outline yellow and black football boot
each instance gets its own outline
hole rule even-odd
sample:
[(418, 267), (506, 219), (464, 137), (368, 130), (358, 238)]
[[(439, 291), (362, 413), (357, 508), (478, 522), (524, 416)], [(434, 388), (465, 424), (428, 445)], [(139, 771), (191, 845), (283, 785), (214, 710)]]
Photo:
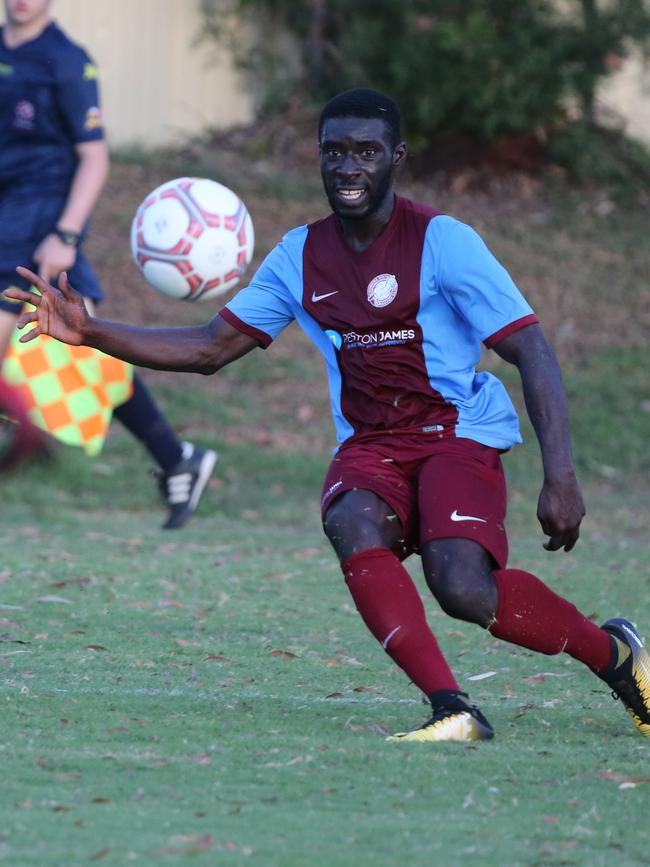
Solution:
[(599, 673), (600, 678), (606, 682), (612, 691), (613, 696), (621, 700), (635, 725), (644, 736), (650, 737), (650, 656), (635, 626), (624, 618), (613, 618), (603, 623), (602, 628), (609, 633), (615, 646), (615, 653), (612, 663), (608, 669)]
[(431, 696), (433, 716), (420, 727), (411, 731), (396, 733), (386, 739), (391, 742), (427, 742), (487, 740), (494, 737), (494, 731), (489, 723), (477, 707), (469, 703), (468, 697), (465, 693), (446, 691), (441, 691)]

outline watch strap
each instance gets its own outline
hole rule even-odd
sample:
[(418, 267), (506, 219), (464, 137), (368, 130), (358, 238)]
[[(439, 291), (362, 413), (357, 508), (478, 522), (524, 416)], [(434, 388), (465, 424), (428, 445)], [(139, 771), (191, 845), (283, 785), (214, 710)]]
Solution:
[(57, 227), (54, 229), (54, 233), (65, 245), (73, 247), (78, 247), (80, 240), (80, 235), (72, 231), (63, 229)]

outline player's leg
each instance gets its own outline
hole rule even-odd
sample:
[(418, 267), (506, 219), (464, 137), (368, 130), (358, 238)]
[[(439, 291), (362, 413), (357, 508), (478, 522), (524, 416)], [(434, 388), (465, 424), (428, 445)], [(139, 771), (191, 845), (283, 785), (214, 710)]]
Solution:
[[(420, 508), (422, 526), (431, 535), (441, 535), (422, 544), (422, 559), (426, 580), (441, 606), (450, 615), (486, 627), (496, 638), (549, 655), (565, 652), (582, 662), (617, 690), (641, 732), (650, 735), (650, 659), (636, 632), (632, 635), (628, 621), (624, 627), (614, 620), (600, 628), (583, 615), (573, 604), (554, 592), (533, 574), (522, 570), (505, 568), (506, 547), (503, 526), (505, 515), (505, 487), (497, 455), (471, 446), (456, 460), (453, 455), (431, 459), (421, 473)], [(431, 492), (437, 483), (441, 488), (434, 503)]]
[(428, 695), (441, 689), (458, 691), (459, 687), (427, 623), (423, 603), (410, 575), (394, 551), (403, 543), (402, 526), (392, 507), (370, 490), (356, 489), (342, 493), (326, 511), (323, 528), (339, 557), (346, 583), (362, 619), (384, 650), (419, 688)]
[[(322, 504), (324, 529), (340, 560), (347, 585), (364, 622), (385, 651), (416, 685), (439, 705), (452, 705), (457, 709), (452, 712), (447, 706), (444, 713), (434, 705), (434, 716), (423, 740), (471, 739), (477, 736), (478, 728), (465, 722), (467, 706), (456, 681), (427, 622), (421, 597), (398, 555), (406, 550), (410, 510), (413, 504), (413, 487), (394, 461), (386, 463), (383, 455), (373, 454), (371, 449), (343, 448), (333, 461), (325, 481)], [(491, 736), (492, 732), (486, 722), (482, 736)]]
[[(157, 464), (156, 472), (161, 492), (168, 506), (168, 515), (163, 525), (163, 529), (174, 529), (182, 527), (196, 510), (201, 496), (212, 473), (217, 457), (215, 452), (187, 442), (180, 441), (151, 393), (138, 373), (134, 370), (132, 395), (123, 403), (114, 408), (113, 415), (133, 436), (141, 442)], [(85, 302), (90, 312), (94, 313), (95, 302), (102, 298), (98, 280), (83, 251), (79, 250), (77, 261), (69, 276), (71, 285), (83, 288)]]

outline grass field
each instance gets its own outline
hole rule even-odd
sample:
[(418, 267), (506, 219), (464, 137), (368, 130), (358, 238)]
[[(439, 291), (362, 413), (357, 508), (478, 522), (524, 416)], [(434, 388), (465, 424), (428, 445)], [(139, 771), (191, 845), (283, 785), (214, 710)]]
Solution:
[[(432, 625), (460, 680), (493, 723), (498, 736), (488, 744), (427, 746), (384, 743), (385, 734), (425, 721), (427, 707), (363, 628), (318, 523), (317, 500), (332, 438), (318, 362), (293, 330), (267, 353), (255, 353), (214, 379), (148, 375), (182, 436), (218, 447), (217, 473), (195, 519), (180, 533), (161, 532), (162, 511), (142, 453), (116, 425), (101, 456), (92, 462), (74, 450), (62, 450), (56, 464), (31, 467), (1, 484), (0, 639), (3, 783), (0, 804), (0, 862), (15, 867), (148, 864), (259, 865), (263, 867), (393, 867), (397, 865), (650, 865), (650, 747), (600, 682), (569, 658), (539, 656), (498, 642), (476, 627), (450, 620), (425, 596)], [(618, 614), (637, 620), (642, 632), (650, 629), (648, 549), (648, 394), (646, 355), (638, 340), (639, 314), (621, 348), (601, 338), (567, 360), (566, 376), (589, 512), (580, 543), (571, 555), (545, 553), (534, 513), (540, 470), (533, 441), (506, 458), (511, 490), (511, 563), (536, 572), (597, 622)], [(626, 238), (631, 253), (615, 274), (632, 306), (645, 252), (632, 241), (646, 237), (641, 217), (636, 225), (614, 223), (609, 237)], [(573, 239), (572, 262), (597, 242), (584, 221)], [(535, 245), (526, 238), (518, 266), (542, 261), (543, 237)], [(512, 221), (497, 243), (516, 251), (517, 235)], [(498, 367), (519, 401), (512, 370)], [(425, 594), (416, 559), (408, 564)]]

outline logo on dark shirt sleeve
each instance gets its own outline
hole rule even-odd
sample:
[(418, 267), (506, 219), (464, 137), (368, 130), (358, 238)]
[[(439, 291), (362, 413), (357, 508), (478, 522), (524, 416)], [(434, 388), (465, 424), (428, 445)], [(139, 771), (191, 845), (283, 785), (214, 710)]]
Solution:
[(87, 110), (84, 128), (87, 132), (96, 129), (101, 128), (103, 124), (102, 114), (100, 108), (94, 105)]
[(84, 65), (83, 76), (84, 80), (90, 81), (97, 80), (99, 76), (99, 72), (97, 66), (94, 64), (89, 62)]

